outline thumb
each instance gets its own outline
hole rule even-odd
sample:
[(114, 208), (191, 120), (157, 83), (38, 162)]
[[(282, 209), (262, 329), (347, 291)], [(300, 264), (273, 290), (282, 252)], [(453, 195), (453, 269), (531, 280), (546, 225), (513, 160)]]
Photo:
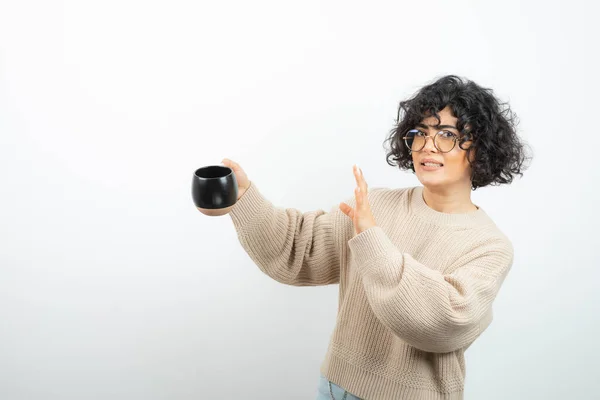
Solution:
[(343, 202), (341, 202), (339, 206), (340, 210), (345, 214), (351, 218), (353, 218), (353, 211), (351, 207), (345, 203)]

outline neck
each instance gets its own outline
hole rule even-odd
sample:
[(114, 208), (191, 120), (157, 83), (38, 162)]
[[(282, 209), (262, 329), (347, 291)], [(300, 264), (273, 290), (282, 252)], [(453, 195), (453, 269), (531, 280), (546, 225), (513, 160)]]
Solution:
[(470, 187), (458, 187), (434, 188), (424, 187), (423, 192), (423, 198), (425, 202), (429, 207), (438, 212), (454, 214), (459, 213), (466, 213), (474, 211), (478, 209), (471, 201), (471, 188)]

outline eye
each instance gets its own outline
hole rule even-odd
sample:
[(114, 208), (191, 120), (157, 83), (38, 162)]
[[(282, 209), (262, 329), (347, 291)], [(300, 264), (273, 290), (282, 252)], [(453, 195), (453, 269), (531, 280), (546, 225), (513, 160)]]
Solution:
[(445, 138), (452, 138), (457, 136), (453, 133), (449, 131), (442, 131), (442, 136)]
[(419, 130), (414, 130), (410, 132), (413, 132), (415, 136), (418, 136), (423, 137), (427, 135), (423, 132)]

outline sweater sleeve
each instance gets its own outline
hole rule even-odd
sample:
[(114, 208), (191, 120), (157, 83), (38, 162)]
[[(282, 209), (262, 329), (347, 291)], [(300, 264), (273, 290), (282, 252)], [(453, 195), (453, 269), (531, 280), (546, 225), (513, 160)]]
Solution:
[(276, 207), (260, 193), (255, 183), (251, 182), (250, 187), (234, 205), (229, 213), (242, 246), (249, 256), (263, 272), (278, 282), (295, 286), (315, 286), (339, 283), (339, 274), (340, 256), (334, 233), (334, 218), (338, 206), (332, 207), (331, 211), (317, 210), (303, 213), (296, 209)]
[(448, 275), (421, 264), (408, 254), (401, 252), (391, 241), (382, 229), (377, 226), (364, 231), (347, 242), (362, 279), (368, 300), (377, 318), (400, 338), (412, 346), (427, 352), (445, 353), (468, 347), (492, 322), (492, 304), (513, 262), (513, 248), (509, 241), (497, 241), (484, 245), (460, 258), (460, 266)]

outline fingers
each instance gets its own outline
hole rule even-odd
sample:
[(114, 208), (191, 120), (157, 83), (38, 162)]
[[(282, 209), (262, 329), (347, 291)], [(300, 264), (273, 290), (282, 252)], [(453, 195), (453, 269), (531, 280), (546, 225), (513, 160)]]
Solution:
[(365, 208), (367, 205), (367, 201), (366, 197), (368, 192), (368, 187), (365, 180), (361, 169), (356, 165), (354, 165), (354, 173), (357, 184), (357, 186), (355, 189), (355, 195), (357, 206), (357, 208)]
[(364, 176), (361, 169), (356, 165), (355, 164), (353, 170), (356, 181), (358, 187), (360, 187), (361, 191), (364, 194), (368, 193), (368, 186), (364, 178)]
[(227, 158), (224, 158), (221, 162), (235, 171), (238, 171), (243, 169), (235, 162)]

